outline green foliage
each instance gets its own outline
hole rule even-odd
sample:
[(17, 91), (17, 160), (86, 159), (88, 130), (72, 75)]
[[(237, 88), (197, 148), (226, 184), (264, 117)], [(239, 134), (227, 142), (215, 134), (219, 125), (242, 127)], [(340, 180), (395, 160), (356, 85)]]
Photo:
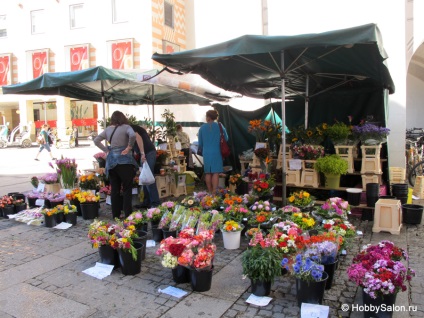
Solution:
[(88, 110), (88, 106), (85, 106), (84, 110), (82, 105), (76, 105), (76, 102), (71, 102), (70, 110), (71, 112), (71, 119), (77, 119), (84, 118)]
[(248, 249), (243, 253), (242, 258), (243, 274), (250, 278), (253, 282), (260, 281), (269, 282), (273, 282), (276, 276), (281, 275), (281, 267), (280, 263), (282, 258), (282, 256), (276, 248), (271, 247), (263, 248), (259, 245)]
[[(125, 114), (128, 120), (130, 125), (138, 125), (139, 123), (139, 122), (135, 116), (127, 114)], [(107, 128), (110, 124), (111, 118), (109, 117), (107, 118), (106, 119), (106, 126)], [(97, 121), (102, 127), (104, 127), (103, 124), (104, 123), (102, 119), (101, 119)]]
[(327, 155), (324, 157), (318, 158), (315, 164), (315, 170), (316, 170), (325, 174), (343, 175), (347, 173), (348, 169), (348, 164), (346, 160), (342, 159), (339, 155), (335, 154), (331, 154), (333, 155)]
[(351, 127), (342, 122), (337, 122), (331, 126), (327, 127), (326, 133), (330, 139), (331, 139), (334, 144), (339, 144), (344, 142), (348, 139), (351, 134)]
[(165, 119), (165, 123), (166, 133), (164, 137), (174, 137), (178, 134), (177, 133), (175, 118), (174, 114), (169, 110), (165, 108), (165, 112), (160, 116)]

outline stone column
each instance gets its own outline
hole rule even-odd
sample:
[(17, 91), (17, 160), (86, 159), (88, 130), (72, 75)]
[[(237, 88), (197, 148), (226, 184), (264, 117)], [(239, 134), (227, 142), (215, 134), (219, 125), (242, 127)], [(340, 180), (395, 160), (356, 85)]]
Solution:
[(20, 119), (20, 123), (24, 124), (31, 123), (31, 138), (34, 142), (36, 131), (34, 121), (34, 114), (33, 101), (31, 100), (27, 100), (24, 98), (19, 98), (19, 109), (20, 113), (19, 115)]
[(65, 139), (66, 141), (67, 128), (72, 128), (72, 124), (70, 106), (70, 98), (64, 97), (59, 97), (58, 95), (56, 103), (57, 109), (56, 108), (57, 118), (57, 133), (59, 138), (61, 139)]

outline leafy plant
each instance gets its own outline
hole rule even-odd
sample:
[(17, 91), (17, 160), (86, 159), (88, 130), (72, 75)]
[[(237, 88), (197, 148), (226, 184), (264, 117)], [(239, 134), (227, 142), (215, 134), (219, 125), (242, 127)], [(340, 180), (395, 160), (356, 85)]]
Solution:
[(175, 118), (174, 114), (169, 110), (165, 108), (165, 112), (160, 116), (165, 119), (166, 137), (174, 137), (178, 134), (177, 133)]
[(273, 282), (276, 276), (279, 276), (281, 273), (281, 264), (280, 266), (281, 255), (278, 250), (274, 247), (266, 247), (262, 248), (260, 244), (246, 250), (243, 254), (242, 259), (243, 274), (250, 278), (254, 282), (258, 281), (269, 282)]
[(351, 134), (351, 127), (342, 122), (336, 122), (336, 123), (332, 125), (327, 127), (326, 133), (330, 139), (331, 139), (334, 144), (340, 144), (346, 142), (349, 137)]
[(338, 155), (337, 154), (333, 154), (320, 158), (318, 158), (315, 164), (315, 170), (316, 170), (325, 174), (342, 175), (346, 174), (348, 170), (348, 163)]

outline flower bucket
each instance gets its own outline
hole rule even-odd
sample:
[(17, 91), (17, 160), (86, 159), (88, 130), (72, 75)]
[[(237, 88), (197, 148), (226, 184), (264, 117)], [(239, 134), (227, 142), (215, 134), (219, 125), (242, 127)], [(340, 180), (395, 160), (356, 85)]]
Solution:
[(260, 281), (258, 280), (254, 282), (251, 279), (251, 292), (256, 296), (267, 296), (270, 294), (271, 290), (271, 281)]
[(302, 303), (322, 304), (326, 283), (329, 275), (325, 272), (323, 272), (323, 279), (317, 282), (311, 281), (307, 281), (297, 278), (296, 277), (296, 282), (297, 302), (299, 307), (301, 307)]
[(134, 242), (138, 242), (144, 245), (143, 246), (141, 253), (141, 260), (144, 260), (146, 255), (146, 247), (147, 235), (148, 235), (147, 231), (139, 230), (137, 230), (138, 238), (134, 238), (133, 240)]
[(63, 222), (64, 222), (65, 218), (64, 212), (59, 212), (61, 213), (56, 213), (54, 216), (57, 224), (59, 224)]
[(33, 208), (37, 207), (35, 203), (36, 203), (37, 198), (27, 198), (29, 208)]
[(146, 232), (148, 231), (148, 223), (143, 223), (135, 225), (136, 229), (139, 230)]
[(153, 228), (151, 229), (152, 231), (152, 238), (155, 242), (159, 242), (162, 241), (163, 237), (163, 233), (162, 229), (160, 229), (156, 227), (157, 228)]
[(423, 211), (424, 206), (420, 205), (408, 204), (404, 204), (402, 205), (403, 217), (403, 223), (412, 224), (420, 224), (422, 219)]
[(56, 226), (56, 220), (54, 215), (50, 216), (44, 215), (44, 223), (45, 227), (51, 228), (55, 226)]
[(389, 318), (393, 316), (393, 311), (388, 311), (390, 310), (385, 311), (381, 310), (377, 312), (375, 309), (379, 309), (383, 308), (383, 303), (386, 308), (394, 308), (395, 303), (397, 294), (391, 294), (382, 296), (384, 297), (379, 296), (375, 299), (371, 298), (368, 294), (363, 291), (362, 292), (363, 304), (366, 305), (363, 314), (365, 318)]
[(346, 188), (347, 196), (347, 200), (349, 204), (350, 205), (354, 206), (358, 206), (360, 203), (361, 195), (363, 190), (359, 188), (348, 188), (347, 190)]
[(224, 247), (226, 249), (236, 249), (240, 248), (241, 231), (232, 232), (222, 231)]
[(338, 261), (337, 259), (334, 263), (328, 264), (324, 264), (324, 271), (328, 274), (328, 278), (326, 283), (325, 290), (327, 290), (331, 289), (333, 283), (335, 271), (337, 268)]
[(27, 206), (26, 208), (26, 204), (22, 204), (24, 205), (15, 205), (14, 208), (15, 213), (17, 213), (21, 211), (26, 210)]
[(114, 265), (114, 269), (120, 267), (119, 255), (117, 250), (112, 248), (110, 245), (102, 245), (98, 247), (100, 259), (100, 263), (110, 265)]
[(8, 215), (15, 214), (15, 209), (14, 205), (6, 205), (3, 209), (3, 216), (4, 218), (8, 218)]
[(72, 224), (74, 227), (77, 223), (77, 213), (75, 212), (76, 213), (71, 213), (65, 214), (65, 222)]
[(329, 174), (325, 174), (325, 187), (328, 188), (332, 189), (336, 189), (340, 187), (340, 175)]
[(173, 281), (178, 284), (187, 283), (191, 282), (190, 281), (190, 270), (185, 267), (181, 266), (182, 265), (177, 265), (176, 267), (172, 269), (172, 271)]
[(176, 230), (170, 231), (168, 230), (170, 229), (162, 229), (163, 233), (163, 237), (164, 239), (171, 236), (175, 238), (177, 237), (177, 232)]
[(84, 220), (90, 220), (98, 217), (99, 213), (99, 206), (98, 202), (92, 202), (90, 203), (82, 203), (80, 204), (81, 208), (82, 216)]
[(131, 253), (122, 249), (118, 249), (119, 260), (120, 262), (122, 273), (125, 275), (135, 275), (141, 272), (141, 254), (143, 246), (144, 245), (138, 242), (134, 242), (134, 247), (136, 248), (137, 252), (137, 258), (138, 259), (134, 260)]
[(210, 269), (206, 270), (202, 270), (190, 269), (190, 277), (191, 287), (193, 291), (204, 292), (210, 290), (212, 281), (213, 267)]

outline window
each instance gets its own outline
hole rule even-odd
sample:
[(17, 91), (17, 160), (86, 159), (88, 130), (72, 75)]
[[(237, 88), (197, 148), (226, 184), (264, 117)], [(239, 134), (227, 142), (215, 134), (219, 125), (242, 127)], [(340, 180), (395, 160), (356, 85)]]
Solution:
[(173, 9), (173, 5), (165, 1), (164, 4), (164, 15), (165, 25), (166, 25), (172, 28), (174, 27)]
[(112, 15), (113, 23), (118, 23), (127, 22), (128, 20), (128, 14), (131, 7), (128, 2), (128, 0), (112, 0)]
[(45, 32), (45, 11), (43, 10), (34, 10), (36, 11), (31, 11), (31, 33), (34, 34), (41, 34)]
[(70, 28), (73, 29), (81, 28), (85, 27), (84, 4), (76, 4), (70, 6)]
[(6, 16), (7, 15), (0, 15), (0, 38), (2, 37), (6, 37), (7, 35), (6, 17)]

